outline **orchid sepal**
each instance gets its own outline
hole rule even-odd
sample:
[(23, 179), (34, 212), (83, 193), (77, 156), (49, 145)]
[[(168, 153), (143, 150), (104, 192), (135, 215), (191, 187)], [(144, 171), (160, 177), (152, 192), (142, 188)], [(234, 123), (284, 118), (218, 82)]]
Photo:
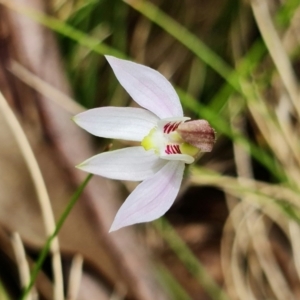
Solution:
[(140, 146), (135, 147), (130, 147), (112, 151), (101, 153), (90, 158), (78, 165), (77, 168), (87, 172), (112, 179), (134, 181), (142, 181), (152, 176), (160, 170), (168, 161), (163, 161), (156, 156), (153, 151), (146, 151)]
[(110, 229), (110, 232), (120, 229), (120, 228), (134, 224), (153, 221), (166, 213), (173, 203), (179, 191), (183, 176), (184, 168), (184, 163), (179, 161), (169, 161), (158, 173), (146, 180), (136, 187), (136, 188), (128, 197), (119, 210)]

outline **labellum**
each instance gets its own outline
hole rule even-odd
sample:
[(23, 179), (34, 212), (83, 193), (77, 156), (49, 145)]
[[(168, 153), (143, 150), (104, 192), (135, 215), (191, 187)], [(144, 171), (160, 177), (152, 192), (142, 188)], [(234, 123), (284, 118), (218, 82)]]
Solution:
[(214, 130), (209, 124), (206, 120), (193, 120), (195, 121), (190, 121), (182, 123), (178, 126), (177, 131), (183, 140), (189, 144), (190, 144), (199, 149), (203, 152), (211, 152), (215, 142), (215, 132)]

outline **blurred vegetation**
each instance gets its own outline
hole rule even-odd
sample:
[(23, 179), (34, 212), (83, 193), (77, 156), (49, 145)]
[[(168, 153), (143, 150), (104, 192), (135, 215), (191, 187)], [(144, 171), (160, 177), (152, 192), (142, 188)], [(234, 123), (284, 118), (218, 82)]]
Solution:
[(125, 57), (158, 70), (176, 86), (187, 116), (207, 119), (217, 131), (217, 141), (212, 153), (201, 156), (197, 164), (189, 168), (184, 194), (167, 215), (169, 221), (161, 220), (141, 227), (141, 240), (149, 247), (156, 258), (158, 276), (173, 299), (298, 299), (300, 295), (299, 283), (300, 277), (300, 187), (300, 136), (299, 67), (299, 22), (300, 6), (298, 0), (272, 1), (210, 0), (169, 1), (115, 0), (58, 0), (51, 3), (51, 17), (20, 9), (19, 13), (27, 15), (56, 32), (64, 67), (77, 103), (87, 108), (102, 106), (127, 106), (132, 104), (131, 100), (117, 82), (103, 56), (107, 54)]

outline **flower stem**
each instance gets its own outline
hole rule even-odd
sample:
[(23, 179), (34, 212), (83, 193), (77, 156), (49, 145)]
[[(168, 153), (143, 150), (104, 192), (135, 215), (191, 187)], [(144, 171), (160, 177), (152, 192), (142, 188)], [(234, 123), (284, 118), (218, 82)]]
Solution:
[(30, 280), (30, 281), (27, 286), (24, 290), (22, 295), (21, 300), (25, 300), (27, 297), (33, 285), (42, 266), (50, 250), (51, 244), (54, 238), (55, 238), (62, 227), (66, 219), (79, 198), (83, 191), (86, 186), (92, 177), (94, 175), (90, 174), (89, 174), (83, 182), (78, 188), (73, 195), (70, 200), (67, 206), (60, 217), (56, 225), (56, 227), (54, 231), (48, 238), (45, 244), (31, 273)]

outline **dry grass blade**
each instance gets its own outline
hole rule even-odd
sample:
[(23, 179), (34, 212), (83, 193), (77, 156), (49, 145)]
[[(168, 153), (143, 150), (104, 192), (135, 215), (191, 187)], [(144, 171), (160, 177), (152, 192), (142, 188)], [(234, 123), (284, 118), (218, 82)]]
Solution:
[(196, 167), (191, 168), (191, 175), (189, 179), (190, 183), (201, 186), (208, 185), (215, 186), (231, 194), (235, 195), (239, 195), (252, 194), (274, 199), (285, 200), (294, 205), (299, 207), (299, 193), (294, 191), (289, 188), (282, 185), (271, 184), (259, 181), (252, 179), (240, 177), (239, 180), (233, 177), (217, 174), (219, 173), (212, 173), (206, 170)]
[(252, 216), (251, 220), (249, 220), (249, 228), (251, 231), (251, 235), (253, 246), (260, 264), (263, 270), (274, 293), (277, 297), (277, 299), (293, 299), (292, 293), (290, 291), (288, 284), (285, 279), (277, 263), (272, 251), (264, 223), (261, 215), (257, 214)]
[(300, 231), (299, 224), (291, 220), (290, 222), (289, 220), (288, 226), (290, 238), (292, 248), (294, 263), (295, 261), (295, 266), (297, 273), (297, 274), (300, 279)]
[(75, 300), (79, 297), (78, 296), (79, 287), (81, 283), (82, 269), (83, 261), (83, 257), (80, 255), (78, 254), (73, 258), (70, 272), (69, 283), (68, 287), (69, 285), (67, 300)]
[[(259, 95), (259, 91), (253, 86), (242, 84), (243, 89), (255, 90), (255, 93), (252, 98), (248, 100), (248, 107), (254, 119), (256, 124), (265, 140), (273, 151), (277, 158), (285, 167), (286, 172), (294, 182), (298, 182), (300, 179), (299, 167), (300, 165), (300, 158), (298, 148), (296, 143), (295, 145), (295, 138), (290, 138), (294, 135), (288, 130), (287, 126), (281, 123), (285, 123), (280, 119), (276, 120), (267, 106), (264, 99)], [(291, 163), (293, 157), (296, 163)], [(278, 147), (279, 144), (282, 147)], [(280, 126), (277, 124), (280, 123)]]
[[(20, 280), (22, 287), (25, 288), (28, 284), (30, 280), (30, 270), (26, 257), (25, 249), (19, 234), (18, 233), (14, 233), (11, 238), (12, 244), (14, 251), (16, 259), (19, 272)], [(38, 299), (35, 287), (33, 287), (27, 298), (27, 300), (34, 300)]]
[[(230, 217), (226, 223), (222, 245), (222, 263), (227, 285), (231, 292), (232, 299), (260, 299), (259, 294), (268, 294), (269, 284), (275, 299), (294, 299), (287, 282), (274, 256), (263, 221), (262, 216), (254, 206), (247, 205), (247, 203), (240, 202), (230, 213)], [(266, 276), (268, 284), (261, 280)], [(232, 230), (235, 230), (235, 236), (232, 238)], [(248, 270), (245, 269), (245, 262), (248, 267)]]
[[(48, 193), (40, 169), (30, 145), (22, 128), (1, 92), (0, 93), (0, 109), (18, 144), (21, 152), (27, 165), (34, 184), (43, 217), (43, 219), (47, 236), (49, 236), (55, 231), (55, 221)], [(54, 284), (55, 300), (61, 300), (64, 298), (63, 294), (63, 281), (61, 261), (58, 238), (56, 237), (51, 245), (54, 280)]]
[[(241, 202), (236, 202), (234, 206), (232, 202), (227, 202), (230, 211), (229, 218), (233, 224), (233, 228), (235, 232), (235, 236), (232, 248), (230, 269), (232, 270), (232, 276), (235, 289), (240, 298), (243, 299), (246, 297), (250, 299), (255, 299), (255, 297), (243, 274), (245, 271), (242, 269), (240, 261), (246, 255), (248, 246), (251, 242), (251, 234), (249, 230), (249, 219), (252, 214), (256, 212), (256, 208), (241, 197)], [(253, 175), (250, 157), (239, 145), (233, 144), (234, 158), (238, 176), (237, 181), (239, 184), (245, 178), (252, 179)], [(239, 116), (240, 115), (234, 116), (233, 112), (234, 110), (234, 102), (232, 98), (229, 105), (229, 107), (231, 114), (231, 121), (232, 127), (236, 127), (245, 134), (245, 124)], [(254, 187), (255, 182), (253, 179), (252, 183), (252, 187)], [(240, 232), (244, 232), (241, 236)], [(234, 209), (237, 207), (241, 209)], [(228, 200), (229, 195), (227, 195)]]
[[(255, 288), (250, 284), (251, 280), (250, 278), (253, 277), (255, 285), (260, 286), (260, 277), (263, 271), (267, 279), (273, 293), (277, 299), (292, 299), (292, 294), (289, 289), (288, 285), (277, 263), (272, 251), (262, 213), (260, 211), (260, 207), (252, 204), (258, 202), (254, 199), (260, 196), (247, 194), (241, 195), (241, 202), (236, 203), (235, 207), (229, 205), (230, 213), (229, 217), (232, 223), (235, 233), (235, 237), (232, 250), (231, 261), (232, 278), (235, 285), (235, 289), (241, 300), (249, 297), (249, 299), (256, 299)], [(237, 183), (242, 184), (244, 178), (250, 179), (254, 177), (250, 157), (242, 148), (235, 144), (233, 145), (234, 153), (234, 158), (238, 176)], [(231, 122), (235, 127), (239, 127), (240, 131), (245, 132), (245, 124), (236, 117), (232, 117)], [(239, 262), (241, 257), (247, 257), (247, 262), (249, 266), (249, 278), (247, 281), (246, 271)], [(252, 186), (248, 185), (250, 189), (256, 190), (256, 181), (252, 179)], [(267, 288), (261, 287), (262, 293), (267, 293)], [(251, 256), (249, 250), (252, 245), (254, 252)]]
[(297, 81), (287, 54), (277, 33), (272, 22), (267, 3), (267, 1), (256, 0), (252, 0), (251, 3), (252, 8), (256, 21), (269, 52), (285, 86), (288, 93), (298, 115), (298, 118), (300, 118), (300, 105), (298, 93), (298, 88)]
[[(249, 234), (247, 233), (245, 235), (245, 231), (248, 232), (243, 219), (240, 221), (242, 222), (238, 224), (238, 229), (236, 229), (236, 235), (232, 247), (232, 251), (230, 259), (231, 264), (230, 267), (232, 271), (233, 282), (234, 284), (234, 288), (239, 298), (239, 299), (243, 299), (256, 300), (256, 298), (250, 287), (248, 283), (244, 278), (244, 272), (241, 267), (242, 263), (242, 259), (246, 254), (246, 248), (248, 247), (250, 240)], [(243, 208), (241, 205), (238, 210), (235, 210), (239, 216), (241, 215)], [(247, 218), (251, 212), (246, 213), (245, 218)]]
[[(241, 203), (236, 203), (235, 207), (240, 207), (240, 209), (229, 207), (230, 211), (229, 217), (233, 224), (235, 235), (231, 256), (231, 266), (233, 281), (235, 285), (235, 289), (241, 300), (246, 297), (250, 299), (255, 299), (255, 296), (250, 286), (246, 280), (243, 274), (245, 272), (241, 267), (240, 259), (246, 256), (247, 250), (251, 241), (251, 232), (249, 229), (249, 219), (253, 213), (257, 213), (257, 209), (251, 204), (241, 198)], [(239, 145), (234, 144), (233, 147), (234, 155), (234, 159), (238, 175), (237, 182), (241, 182), (243, 178), (251, 179), (253, 176), (250, 157)], [(229, 107), (231, 114), (231, 121), (232, 127), (238, 127), (240, 131), (245, 132), (245, 123), (240, 121), (240, 117), (232, 115), (233, 107), (233, 102), (231, 99)], [(253, 181), (252, 187), (254, 187), (255, 181)], [(234, 208), (235, 214), (231, 213)], [(239, 234), (243, 231), (243, 235)], [(248, 198), (248, 195), (244, 196)]]
[(12, 61), (10, 67), (10, 71), (17, 77), (22, 81), (32, 88), (56, 103), (58, 105), (68, 112), (72, 115), (74, 115), (84, 111), (83, 107), (77, 103), (71, 98), (52, 86), (48, 83), (37, 76), (21, 65), (16, 61)]
[[(299, 107), (298, 88), (296, 78), (289, 58), (275, 29), (271, 19), (266, 1), (252, 1), (252, 7), (256, 20), (271, 56), (282, 80), (284, 86), (289, 96), (287, 96), (285, 91), (281, 91), (281, 96), (278, 107), (276, 110), (276, 115), (269, 109), (264, 99), (262, 99), (255, 86), (249, 88), (254, 90), (257, 97), (254, 97), (249, 101), (248, 106), (255, 121), (265, 139), (279, 160), (285, 167), (286, 172), (291, 180), (295, 183), (299, 182), (300, 178), (299, 168), (300, 164), (300, 158), (298, 148), (298, 138), (293, 129), (289, 117), (288, 107), (292, 107), (293, 103), (297, 113), (299, 113)], [(290, 155), (292, 152), (293, 156)]]

